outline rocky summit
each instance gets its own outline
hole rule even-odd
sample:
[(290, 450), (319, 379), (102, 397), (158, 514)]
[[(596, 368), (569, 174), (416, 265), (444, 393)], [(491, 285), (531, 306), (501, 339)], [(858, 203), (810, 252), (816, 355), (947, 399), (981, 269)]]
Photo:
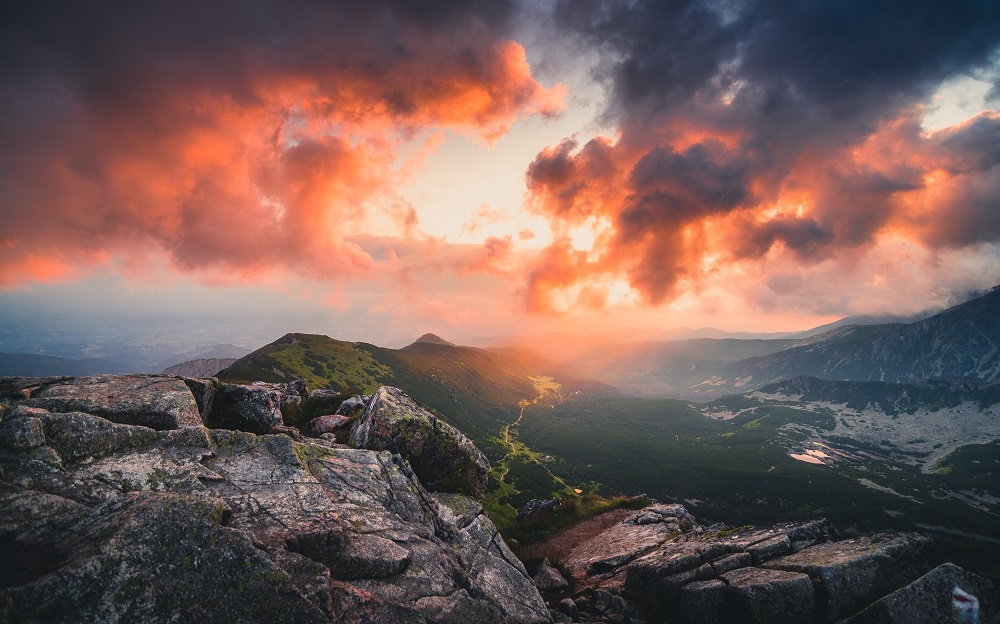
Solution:
[[(480, 504), (488, 463), (466, 437), (392, 387), (340, 409), (344, 398), (329, 391), (308, 392), (303, 382), (235, 384), (163, 375), (0, 379), (0, 622), (267, 622), (538, 623), (583, 621), (705, 623), (948, 622), (955, 590), (979, 601), (981, 622), (996, 621), (996, 592), (986, 580), (950, 564), (931, 568), (931, 540), (918, 534), (882, 534), (844, 539), (823, 519), (740, 530), (701, 526), (682, 505), (655, 504), (627, 515), (529, 573), (507, 546)], [(294, 415), (311, 414), (323, 408), (300, 433)], [(351, 426), (348, 446), (325, 427), (339, 430)], [(541, 515), (553, 505), (535, 505)]]
[[(0, 442), (0, 622), (508, 622), (541, 623), (552, 620), (524, 567), (512, 554), (476, 500), (457, 493), (428, 493), (403, 456), (386, 451), (351, 448), (322, 439), (303, 438), (281, 424), (281, 404), (301, 398), (297, 387), (222, 384), (162, 376), (142, 375), (77, 379), (2, 379)], [(209, 428), (203, 423), (218, 423), (228, 428)]]

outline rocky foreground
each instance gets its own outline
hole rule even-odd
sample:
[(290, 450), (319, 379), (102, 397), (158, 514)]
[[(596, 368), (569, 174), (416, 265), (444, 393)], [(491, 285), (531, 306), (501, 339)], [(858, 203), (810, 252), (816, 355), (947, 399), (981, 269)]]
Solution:
[[(342, 401), (328, 391), (307, 392), (303, 383), (242, 385), (162, 375), (0, 379), (0, 622), (279, 622), (530, 623), (584, 621), (629, 622), (950, 622), (955, 586), (978, 598), (982, 622), (996, 621), (996, 592), (987, 581), (949, 564), (930, 569), (930, 538), (912, 534), (883, 534), (842, 541), (824, 520), (734, 531), (703, 527), (680, 505), (655, 505), (634, 513), (597, 536), (579, 543), (559, 562), (568, 579), (545, 563), (531, 576), (506, 545), (478, 502), (487, 484), (488, 462), (468, 439), (394, 388), (383, 388), (366, 400)], [(332, 410), (294, 429), (288, 417), (327, 404)]]
[(913, 533), (881, 533), (840, 540), (834, 527), (824, 520), (786, 523), (767, 528), (748, 527), (735, 530), (700, 526), (682, 505), (652, 505), (636, 512), (597, 535), (576, 545), (559, 560), (568, 580), (546, 560), (535, 573), (536, 584), (556, 611), (556, 622), (589, 621), (625, 622), (650, 621), (689, 624), (763, 623), (924, 624), (966, 621), (953, 619), (954, 589), (958, 588), (979, 600), (980, 622), (996, 622), (997, 593), (989, 581), (951, 564), (931, 566), (931, 538)]

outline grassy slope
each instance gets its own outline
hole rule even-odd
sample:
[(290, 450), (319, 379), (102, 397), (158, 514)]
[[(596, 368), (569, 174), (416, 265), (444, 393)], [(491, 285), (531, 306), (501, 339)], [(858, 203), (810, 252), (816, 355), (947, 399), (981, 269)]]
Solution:
[(305, 379), (310, 387), (351, 388), (367, 395), (384, 384), (397, 386), (465, 433), (493, 460), (504, 453), (495, 440), (503, 427), (518, 418), (520, 401), (533, 399), (536, 393), (531, 377), (551, 372), (551, 365), (535, 356), (513, 350), (494, 352), (481, 349), (443, 344), (416, 343), (400, 350), (387, 349), (368, 344), (338, 341), (324, 336), (304, 334), (290, 334), (239, 360), (219, 375), (221, 379), (282, 382), (297, 378)]
[(393, 377), (392, 369), (379, 362), (357, 343), (343, 342), (323, 336), (304, 334), (288, 334), (280, 339), (240, 359), (227, 369), (219, 373), (220, 379), (284, 382), (299, 378), (306, 380), (311, 389), (326, 387), (337, 389), (349, 387), (362, 393), (370, 393)]

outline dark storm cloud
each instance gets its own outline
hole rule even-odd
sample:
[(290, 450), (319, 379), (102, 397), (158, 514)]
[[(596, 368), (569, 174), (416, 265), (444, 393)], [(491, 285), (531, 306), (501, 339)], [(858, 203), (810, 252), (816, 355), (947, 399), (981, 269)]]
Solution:
[[(275, 269), (292, 269), (320, 278), (366, 270), (373, 259), (342, 235), (381, 199), (390, 204), (401, 146), (424, 128), (450, 128), (495, 139), (521, 115), (558, 110), (558, 92), (543, 89), (532, 76), (522, 47), (510, 38), (515, 5), (504, 0), (248, 1), (214, 2), (61, 2), (4, 4), (0, 24), (0, 286), (60, 277), (60, 267), (86, 266), (127, 256), (140, 266), (159, 251), (175, 269), (249, 276)], [(401, 219), (412, 229), (416, 224), (412, 214)]]
[[(594, 140), (577, 153), (573, 143), (540, 152), (526, 173), (533, 206), (557, 225), (598, 217), (614, 229), (591, 254), (584, 274), (626, 275), (651, 304), (663, 301), (684, 280), (696, 280), (704, 257), (736, 262), (763, 257), (776, 248), (786, 250), (804, 265), (870, 248), (882, 232), (899, 231), (930, 247), (1000, 241), (994, 216), (998, 211), (997, 152), (1000, 139), (997, 117), (985, 115), (957, 130), (928, 135), (920, 126), (921, 107), (946, 78), (986, 70), (1000, 52), (1000, 8), (993, 2), (967, 0), (953, 3), (846, 1), (731, 2), (716, 0), (614, 2), (561, 0), (553, 9), (553, 22), (567, 37), (553, 44), (599, 51), (593, 72), (610, 90), (604, 118), (619, 127), (616, 140)], [(597, 185), (618, 184), (630, 192), (595, 194)], [(601, 146), (602, 158), (596, 161), (591, 145)]]

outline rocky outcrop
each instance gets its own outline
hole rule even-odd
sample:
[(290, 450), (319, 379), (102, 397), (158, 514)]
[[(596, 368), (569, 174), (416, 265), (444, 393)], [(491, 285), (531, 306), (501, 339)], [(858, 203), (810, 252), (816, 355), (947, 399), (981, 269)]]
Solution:
[[(906, 614), (916, 611), (949, 615), (952, 587), (958, 586), (981, 600), (982, 622), (996, 622), (996, 591), (988, 581), (949, 564), (931, 571), (931, 539), (914, 533), (885, 533), (841, 539), (834, 527), (824, 520), (787, 523), (765, 528), (747, 527), (735, 530), (700, 526), (684, 506), (655, 504), (630, 514), (627, 518), (574, 546), (558, 563), (569, 572), (571, 587), (563, 592), (543, 592), (554, 615), (567, 612), (563, 600), (570, 599), (578, 612), (578, 621), (665, 622), (684, 624), (773, 623), (806, 624), (845, 622), (864, 624), (916, 621)], [(951, 621), (950, 615), (918, 621)]]
[(841, 541), (819, 544), (796, 553), (775, 559), (764, 564), (768, 568), (803, 573), (809, 576), (817, 590), (817, 612), (826, 621), (835, 621), (854, 614), (875, 600), (912, 581), (930, 568), (931, 538), (922, 535), (881, 533)]
[(401, 455), (407, 459), (425, 487), (433, 491), (461, 492), (474, 497), (482, 497), (485, 492), (489, 473), (489, 463), (480, 450), (458, 430), (444, 422), (396, 388), (384, 386), (373, 395), (360, 419), (352, 427), (349, 442), (352, 446), (377, 450), (388, 450)]
[[(511, 552), (478, 502), (488, 466), (472, 443), (396, 390), (383, 387), (368, 404), (351, 437), (376, 448), (350, 448), (328, 433), (317, 439), (304, 438), (282, 419), (282, 409), (307, 401), (303, 383), (238, 385), (162, 376), (135, 375), (121, 377), (0, 379), (0, 622), (115, 622), (119, 621), (504, 623), (601, 622), (877, 624), (948, 621), (954, 596), (978, 600), (982, 624), (996, 623), (998, 595), (989, 581), (949, 564), (931, 569), (930, 539), (915, 533), (886, 533), (842, 539), (828, 521), (815, 520), (736, 530), (701, 526), (681, 504), (653, 504), (634, 512), (623, 510), (531, 574)], [(440, 491), (427, 492), (418, 465)], [(441, 477), (442, 469), (463, 476), (457, 481)]]
[(541, 592), (556, 592), (564, 590), (568, 588), (568, 582), (557, 569), (552, 566), (546, 557), (538, 567), (534, 576), (534, 584)]
[(351, 421), (349, 417), (341, 414), (329, 414), (321, 416), (310, 421), (307, 426), (306, 430), (311, 436), (318, 437), (328, 433), (332, 433), (349, 425)]
[(975, 597), (979, 605), (980, 621), (986, 622), (991, 614), (995, 621), (998, 610), (995, 591), (989, 581), (947, 562), (937, 567), (908, 585), (883, 597), (854, 616), (842, 622), (842, 624), (931, 624), (942, 622), (962, 621), (955, 618), (954, 607), (956, 589)]
[[(153, 428), (130, 421), (125, 410), (117, 412), (119, 423), (86, 411), (53, 412), (33, 401), (44, 385), (16, 383), (29, 391), (7, 398), (0, 426), (0, 583), (0, 621), (32, 622), (201, 621), (226, 622), (424, 622), (544, 623), (552, 620), (526, 569), (509, 550), (478, 502), (458, 493), (428, 493), (404, 457), (390, 452), (350, 448), (321, 439), (296, 441), (287, 435), (209, 428), (201, 425)], [(216, 391), (205, 421), (214, 422), (221, 403)], [(174, 380), (188, 391), (190, 413), (199, 414), (196, 400), (183, 380)], [(134, 419), (149, 423), (140, 411)]]
[(283, 424), (282, 412), (290, 405), (298, 406), (305, 391), (305, 387), (294, 382), (287, 384), (273, 384), (260, 382), (245, 385), (241, 384), (220, 383), (216, 385), (211, 409), (205, 420), (205, 425), (212, 428), (231, 429), (263, 434)]
[(181, 379), (170, 376), (141, 374), (120, 376), (108, 375), (63, 379), (52, 382), (43, 382), (34, 388), (28, 387), (29, 397), (20, 402), (25, 405), (43, 408), (51, 412), (86, 412), (110, 421), (144, 426), (159, 430), (202, 425), (199, 408), (191, 392)]
[(531, 499), (519, 509), (516, 516), (519, 521), (530, 518), (543, 516), (549, 513), (559, 506), (559, 499), (549, 499), (545, 500), (535, 499)]
[(336, 415), (350, 416), (364, 409), (366, 405), (366, 401), (371, 399), (369, 397), (356, 396), (345, 399), (341, 402), (336, 411)]

